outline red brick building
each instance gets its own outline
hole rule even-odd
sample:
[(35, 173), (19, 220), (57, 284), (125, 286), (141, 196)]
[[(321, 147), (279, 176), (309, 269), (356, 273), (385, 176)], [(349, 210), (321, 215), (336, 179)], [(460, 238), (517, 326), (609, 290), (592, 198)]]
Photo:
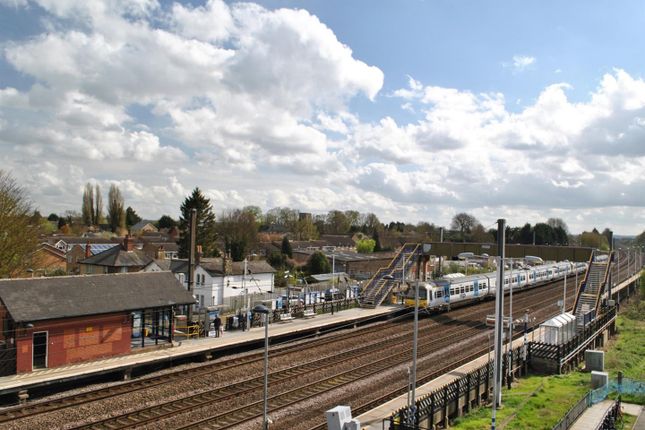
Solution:
[[(112, 356), (126, 354), (139, 345), (155, 345), (172, 340), (172, 315), (176, 306), (192, 304), (196, 301), (181, 285), (170, 272), (141, 273), (25, 279), (0, 280), (0, 317), (3, 323), (0, 338), (0, 374), (24, 373), (39, 368), (47, 368)], [(138, 326), (134, 325), (134, 315), (138, 315)]]

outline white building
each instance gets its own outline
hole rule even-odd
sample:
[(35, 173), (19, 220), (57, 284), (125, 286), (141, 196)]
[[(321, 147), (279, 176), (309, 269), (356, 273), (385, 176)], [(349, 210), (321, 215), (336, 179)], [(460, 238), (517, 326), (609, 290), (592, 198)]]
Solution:
[[(201, 258), (195, 265), (195, 281), (193, 294), (198, 301), (200, 307), (223, 305), (227, 298), (238, 298), (246, 294), (268, 293), (273, 290), (275, 271), (266, 261), (248, 261), (246, 265), (247, 271), (244, 275), (245, 262), (234, 262), (227, 258)], [(155, 260), (145, 267), (143, 271), (159, 271), (168, 270), (172, 271), (180, 282), (187, 288), (188, 272), (189, 267), (187, 259), (179, 260)]]

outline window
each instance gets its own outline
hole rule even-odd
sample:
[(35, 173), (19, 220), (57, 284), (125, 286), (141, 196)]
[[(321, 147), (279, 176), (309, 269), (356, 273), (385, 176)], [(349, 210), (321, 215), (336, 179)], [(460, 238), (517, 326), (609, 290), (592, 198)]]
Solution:
[(441, 298), (443, 295), (443, 291), (438, 289), (436, 290), (435, 291), (435, 297), (437, 298)]

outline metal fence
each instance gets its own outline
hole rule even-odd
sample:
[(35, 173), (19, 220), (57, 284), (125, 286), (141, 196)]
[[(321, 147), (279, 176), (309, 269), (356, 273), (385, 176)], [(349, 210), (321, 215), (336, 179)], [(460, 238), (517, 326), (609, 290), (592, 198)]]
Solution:
[(553, 430), (567, 430), (577, 419), (589, 406), (591, 401), (591, 390), (571, 408), (566, 414), (553, 428)]
[[(417, 400), (415, 406), (415, 411), (411, 412), (407, 407), (400, 409), (390, 416), (389, 423), (391, 429), (399, 430), (412, 429), (420, 429), (419, 424), (433, 417), (437, 412), (444, 411), (452, 404), (457, 405), (460, 398), (464, 396), (469, 396), (470, 391), (475, 387), (485, 386), (486, 393), (493, 386), (493, 361), (488, 361), (487, 363), (479, 367), (424, 396)], [(511, 359), (511, 369), (518, 370), (524, 365), (523, 347), (521, 346), (512, 350), (510, 354)], [(506, 358), (503, 362), (502, 372), (503, 378), (502, 384), (508, 384), (507, 362)], [(466, 362), (457, 362), (455, 368)], [(420, 382), (425, 383), (430, 381), (423, 380)]]

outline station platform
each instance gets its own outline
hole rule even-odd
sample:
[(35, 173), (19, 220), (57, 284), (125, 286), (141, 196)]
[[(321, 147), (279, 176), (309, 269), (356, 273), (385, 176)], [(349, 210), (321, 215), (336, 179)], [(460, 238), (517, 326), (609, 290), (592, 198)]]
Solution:
[[(175, 342), (159, 349), (145, 350), (124, 355), (53, 368), (41, 369), (26, 373), (0, 377), (0, 396), (36, 388), (41, 388), (67, 382), (71, 382), (106, 374), (121, 372), (125, 373), (137, 368), (195, 357), (203, 357), (207, 354), (214, 354), (231, 351), (237, 348), (263, 345), (265, 332), (264, 327), (255, 327), (248, 331), (226, 331), (223, 336), (216, 338), (204, 338)], [(402, 306), (388, 305), (371, 309), (355, 308), (339, 311), (332, 314), (320, 314), (307, 319), (298, 318), (285, 322), (272, 323), (269, 327), (270, 342), (279, 342), (280, 339), (319, 334), (385, 318), (389, 315), (403, 310)]]

